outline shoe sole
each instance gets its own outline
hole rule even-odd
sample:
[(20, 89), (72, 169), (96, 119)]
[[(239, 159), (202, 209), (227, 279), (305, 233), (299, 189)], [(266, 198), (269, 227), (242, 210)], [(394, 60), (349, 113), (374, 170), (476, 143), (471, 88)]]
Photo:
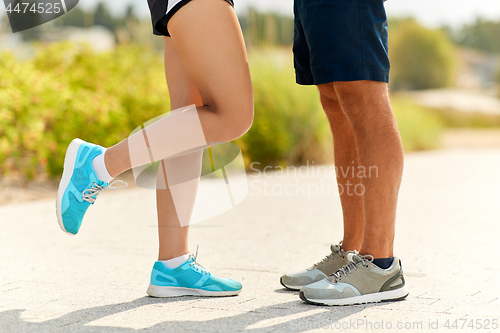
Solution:
[(199, 289), (190, 288), (174, 287), (165, 287), (153, 285), (150, 284), (147, 290), (147, 294), (152, 297), (164, 298), (167, 297), (192, 296), (208, 296), (213, 297), (234, 296), (238, 295), (241, 291), (241, 289), (236, 291), (224, 291), (218, 292), (214, 291), (210, 291)]
[(65, 156), (63, 174), (59, 185), (57, 198), (56, 203), (56, 211), (58, 222), (62, 230), (66, 233), (70, 235), (76, 235), (66, 231), (64, 226), (61, 209), (62, 205), (62, 199), (65, 192), (71, 180), (73, 173), (79, 148), (85, 142), (80, 139), (74, 139), (70, 144), (67, 149)]
[(302, 291), (299, 292), (299, 296), (304, 302), (316, 305), (338, 306), (347, 305), (351, 305), (369, 303), (384, 302), (405, 300), (409, 293), (406, 287), (390, 291), (380, 292), (357, 296), (341, 299), (307, 299)]
[(291, 291), (300, 291), (300, 288), (304, 287), (302, 286), (288, 286), (283, 283), (283, 279), (281, 276), (280, 280), (280, 284), (287, 289)]

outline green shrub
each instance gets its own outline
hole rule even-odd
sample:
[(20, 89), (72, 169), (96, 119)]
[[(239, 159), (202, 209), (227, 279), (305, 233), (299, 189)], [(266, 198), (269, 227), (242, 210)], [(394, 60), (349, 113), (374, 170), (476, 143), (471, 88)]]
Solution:
[(468, 112), (463, 112), (451, 109), (442, 109), (436, 108), (432, 110), (436, 115), (438, 115), (441, 121), (446, 128), (465, 128), (488, 129), (496, 129), (500, 128), (500, 115), (496, 114), (489, 114), (477, 112), (470, 113)]
[(394, 89), (429, 89), (445, 87), (451, 85), (455, 77), (457, 66), (457, 60), (455, 48), (444, 32), (440, 30), (433, 30), (425, 28), (419, 25), (411, 18), (402, 22), (397, 22), (394, 27), (390, 27), (390, 46), (389, 51), (391, 62), (391, 87)]
[[(19, 62), (6, 52), (0, 56), (0, 118), (2, 125), (0, 129), (0, 175), (16, 173), (24, 177), (31, 178), (41, 175), (57, 176), (61, 173), (65, 149), (72, 139), (78, 137), (106, 146), (111, 146), (129, 135), (134, 128), (148, 120), (169, 110), (169, 99), (164, 77), (162, 57), (150, 49), (131, 45), (122, 45), (112, 52), (99, 54), (84, 46), (77, 46), (67, 43), (57, 43), (40, 47), (35, 58), (26, 62)], [(247, 135), (238, 141), (248, 161), (258, 161), (266, 165), (299, 164), (307, 160), (323, 161), (325, 157), (324, 152), (329, 152), (329, 133), (326, 118), (322, 113), (315, 88), (295, 86), (292, 66), (288, 63), (281, 67), (266, 59), (269, 54), (257, 53), (252, 58), (252, 71), (255, 80), (256, 102), (256, 119), (254, 127)], [(281, 60), (291, 61), (291, 57), (277, 56)]]
[(405, 152), (411, 151), (424, 150), (438, 148), (441, 143), (441, 135), (443, 130), (443, 126), (438, 115), (429, 110), (414, 103), (411, 97), (404, 95), (396, 95), (391, 98), (391, 102), (401, 135)]
[(500, 99), (500, 65), (497, 69), (496, 76), (496, 80), (498, 93), (497, 95)]
[(299, 165), (307, 161), (324, 162), (332, 158), (331, 141), (331, 135), (326, 116), (322, 110), (319, 99), (319, 95), (315, 87), (297, 86), (295, 79), (291, 54), (285, 51), (253, 51), (250, 55), (250, 60), (255, 99), (255, 114), (254, 123), (250, 131), (236, 142), (243, 147), (248, 162), (260, 162), (261, 166), (292, 165)]
[(30, 61), (22, 63), (17, 61), (7, 53), (0, 55), (0, 118), (2, 125), (0, 129), (0, 174), (18, 173), (22, 176), (31, 178), (41, 174), (56, 176), (61, 172), (65, 150), (70, 141), (76, 137), (95, 142), (104, 146), (110, 146), (127, 136), (139, 124), (169, 110), (169, 99), (163, 73), (161, 56), (147, 50), (133, 46), (121, 46), (111, 53), (97, 54), (84, 46), (77, 46), (66, 43), (58, 43), (45, 47), (41, 47), (36, 57)]
[[(8, 53), (0, 54), (0, 176), (17, 175), (26, 178), (41, 176), (60, 176), (66, 147), (73, 138), (77, 137), (106, 146), (111, 146), (126, 137), (139, 125), (169, 110), (169, 99), (164, 77), (162, 56), (150, 49), (131, 45), (123, 45), (108, 53), (95, 53), (85, 46), (77, 46), (66, 43), (58, 43), (40, 47), (36, 57), (26, 62), (20, 62)], [(320, 105), (317, 88), (298, 86), (295, 82), (292, 60), (290, 52), (276, 51), (255, 51), (249, 54), (255, 94), (255, 121), (251, 130), (237, 141), (243, 151), (247, 166), (252, 162), (260, 162), (262, 166), (297, 165), (310, 161), (318, 163), (331, 161), (332, 155), (332, 143), (329, 125)], [(439, 125), (431, 115), (408, 100), (393, 98), (394, 107), (402, 133), (406, 150), (434, 148), (438, 141)]]

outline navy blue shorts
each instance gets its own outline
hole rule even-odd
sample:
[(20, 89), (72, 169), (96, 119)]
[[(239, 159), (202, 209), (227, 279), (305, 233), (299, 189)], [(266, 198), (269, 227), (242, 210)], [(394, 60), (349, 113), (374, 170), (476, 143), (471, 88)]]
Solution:
[[(168, 22), (173, 15), (181, 8), (185, 5), (192, 0), (148, 0), (149, 7), (153, 26), (153, 34), (160, 36), (166, 36), (170, 37), (167, 27)], [(233, 0), (223, 0), (230, 4), (234, 7)]]
[(365, 80), (389, 82), (390, 63), (388, 56), (388, 23), (383, 0), (294, 0), (295, 25), (293, 50), (297, 84), (306, 85), (316, 85), (339, 81), (352, 81)]

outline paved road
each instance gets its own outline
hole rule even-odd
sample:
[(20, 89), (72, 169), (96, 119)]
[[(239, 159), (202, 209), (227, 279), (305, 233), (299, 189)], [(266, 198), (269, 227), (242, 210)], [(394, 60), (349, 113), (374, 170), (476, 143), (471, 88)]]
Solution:
[[(304, 268), (327, 254), (329, 245), (342, 237), (341, 214), (338, 196), (326, 190), (335, 180), (311, 176), (307, 178), (250, 177), (251, 187), (249, 197), (235, 209), (192, 228), (190, 249), (194, 252), (199, 244), (199, 261), (215, 273), (240, 280), (245, 286), (240, 296), (228, 298), (199, 298), (155, 299), (146, 296), (145, 292), (157, 249), (154, 192), (137, 188), (103, 193), (88, 215), (79, 235), (74, 238), (62, 233), (55, 219), (53, 199), (0, 207), (0, 332), (133, 332), (143, 329), (148, 332), (304, 332), (326, 324), (336, 331), (357, 332), (372, 328), (402, 325), (413, 326), (416, 331), (428, 331), (437, 324), (442, 330), (448, 319), (450, 325), (467, 323), (500, 319), (500, 241), (500, 150), (449, 150), (408, 154), (398, 214), (396, 254), (402, 258), (410, 294), (407, 301), (343, 307), (317, 307), (301, 303), (296, 293), (282, 290), (278, 277), (284, 271)], [(299, 190), (292, 195), (271, 195), (288, 185), (289, 192), (298, 185), (310, 186), (310, 193)], [(323, 193), (315, 194), (313, 183), (324, 188)], [(494, 331), (490, 321), (490, 329), (478, 331)]]

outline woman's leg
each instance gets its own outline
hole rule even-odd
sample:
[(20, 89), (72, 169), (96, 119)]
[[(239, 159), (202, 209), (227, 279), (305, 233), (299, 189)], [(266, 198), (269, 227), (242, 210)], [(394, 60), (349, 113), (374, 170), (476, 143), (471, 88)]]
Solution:
[[(159, 246), (159, 251), (158, 260), (167, 260), (181, 256), (189, 253), (188, 246), (188, 241), (189, 223), (194, 206), (198, 187), (201, 170), (201, 162), (203, 151), (199, 151), (190, 154), (161, 161), (157, 179), (157, 203)], [(173, 184), (173, 179), (178, 179), (182, 181), (178, 184)], [(187, 175), (192, 181), (183, 181)], [(176, 191), (174, 195), (171, 192)]]
[[(188, 253), (188, 236), (189, 226), (182, 227), (181, 218), (186, 219), (193, 208), (196, 195), (197, 184), (184, 182), (182, 190), (186, 194), (182, 197), (185, 201), (183, 206), (175, 205), (168, 183), (170, 177), (170, 184), (181, 182), (187, 178), (195, 179), (200, 176), (201, 160), (203, 151), (199, 151), (180, 157), (162, 160), (158, 171), (157, 184), (157, 201), (159, 244), (159, 253), (158, 260), (167, 260), (181, 256)], [(182, 62), (179, 54), (171, 38), (164, 37), (165, 49), (164, 53), (165, 61), (165, 74), (169, 90), (170, 100), (172, 111), (187, 105), (203, 106), (200, 94), (194, 82), (188, 74)]]
[[(203, 106), (197, 108), (197, 114), (206, 145), (216, 142), (228, 142), (241, 136), (250, 128), (253, 118), (253, 94), (245, 47), (240, 27), (233, 9), (226, 2), (219, 0), (192, 0), (178, 11), (170, 20), (168, 26), (172, 39), (187, 72), (192, 79), (200, 94)], [(185, 143), (193, 139), (197, 121), (191, 117), (172, 117), (168, 116), (134, 135), (138, 138), (147, 137), (150, 146), (162, 147), (152, 154), (158, 160), (170, 157), (181, 151), (192, 149), (201, 149), (199, 140), (189, 148)], [(144, 145), (129, 145), (129, 138), (106, 150), (105, 161), (109, 174), (113, 177), (130, 168), (151, 162), (150, 155), (145, 152)], [(135, 154), (135, 150), (139, 150), (136, 156), (131, 163), (131, 153)]]

